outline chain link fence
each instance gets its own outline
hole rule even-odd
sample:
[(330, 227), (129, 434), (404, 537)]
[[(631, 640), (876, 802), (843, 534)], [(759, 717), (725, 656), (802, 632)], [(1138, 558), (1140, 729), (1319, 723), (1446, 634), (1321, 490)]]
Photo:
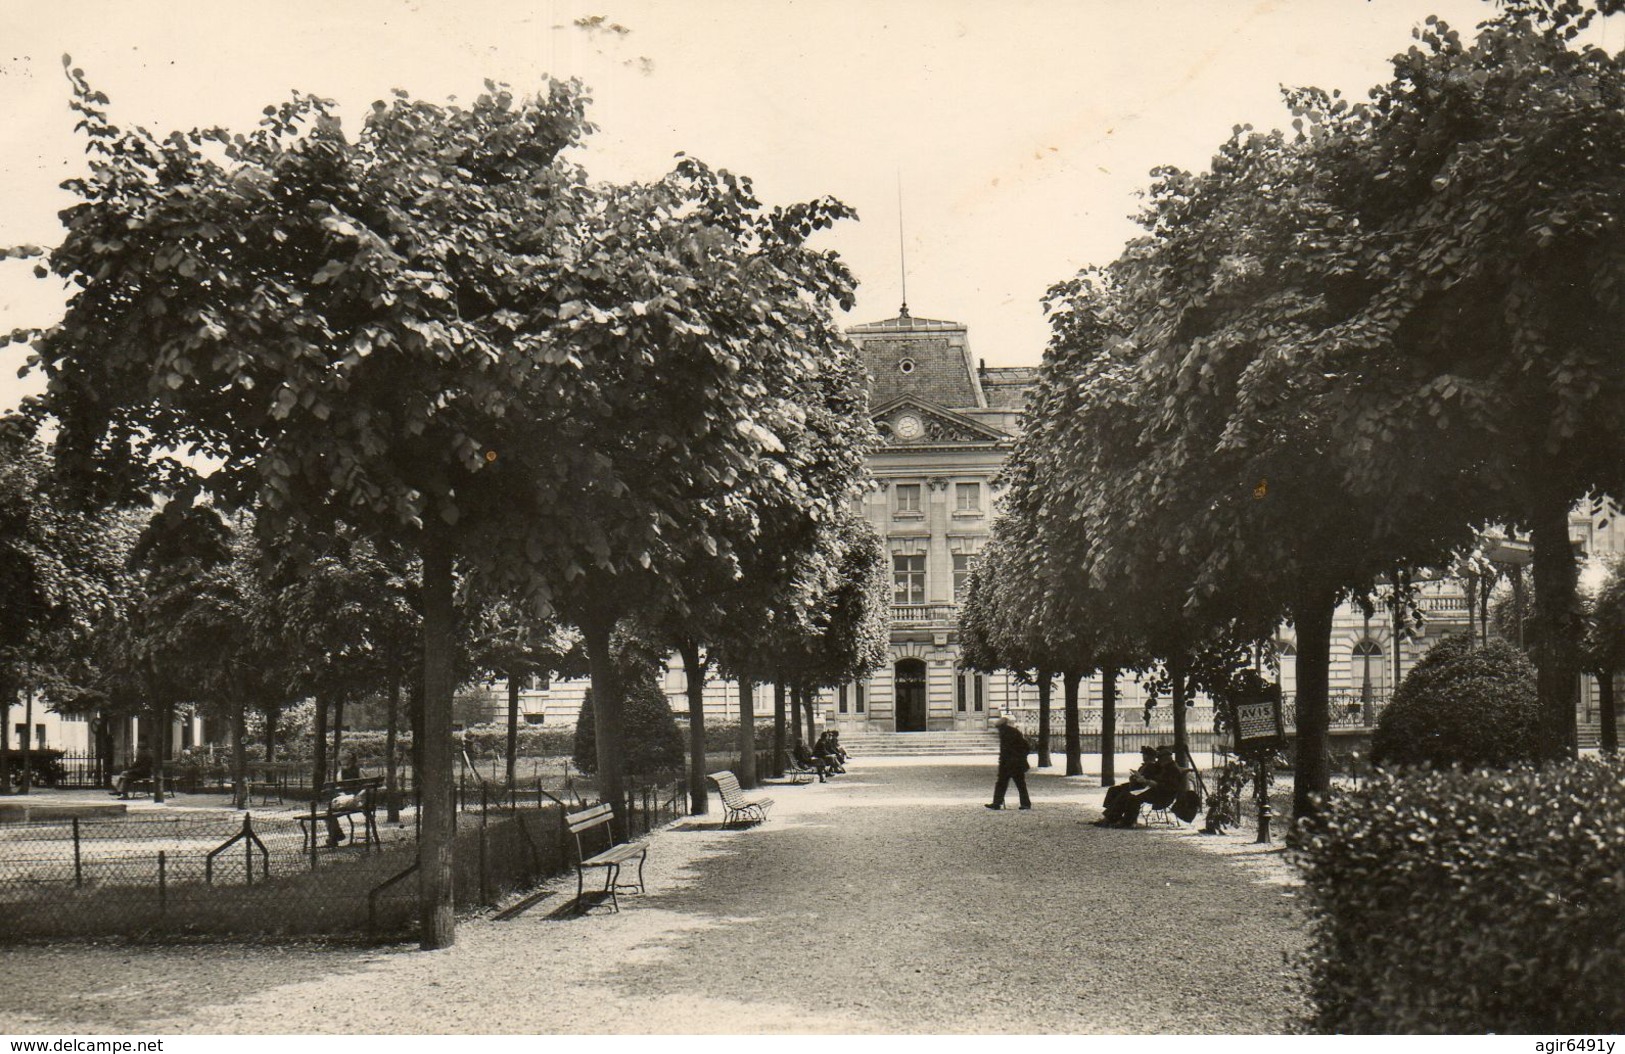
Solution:
[[(408, 808), (399, 824), (379, 820), (377, 841), (359, 838), (329, 849), (321, 811), (191, 809), (158, 815), (142, 814), (0, 825), (0, 939), (76, 936), (184, 937), (311, 936), (393, 939), (411, 936), (416, 924), (416, 811)], [(574, 866), (562, 816), (586, 802), (574, 796), (554, 797), (540, 786), (496, 790), (482, 784), (458, 793), (455, 900), (461, 913), (490, 906)], [(631, 833), (639, 835), (683, 816), (687, 804), (682, 779), (671, 778), (631, 789), (624, 804)]]

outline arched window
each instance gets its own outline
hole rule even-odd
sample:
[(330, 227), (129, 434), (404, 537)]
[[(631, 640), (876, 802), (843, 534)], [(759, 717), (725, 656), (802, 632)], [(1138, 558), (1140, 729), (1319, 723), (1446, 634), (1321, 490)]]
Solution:
[(1278, 645), (1277, 654), (1279, 665), (1278, 681), (1284, 698), (1294, 698), (1296, 689), (1296, 664), (1297, 654), (1295, 644), (1291, 642), (1283, 642)]
[(1384, 653), (1380, 645), (1368, 638), (1354, 644), (1351, 655), (1351, 680), (1357, 689), (1362, 703), (1368, 703), (1376, 696), (1386, 691), (1386, 676), (1387, 666), (1383, 659)]

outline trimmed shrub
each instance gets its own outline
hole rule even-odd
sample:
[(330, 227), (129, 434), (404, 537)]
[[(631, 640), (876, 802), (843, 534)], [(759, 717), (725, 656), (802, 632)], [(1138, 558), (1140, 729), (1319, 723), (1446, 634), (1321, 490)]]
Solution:
[(1372, 761), (1378, 764), (1484, 767), (1503, 767), (1538, 757), (1538, 711), (1535, 669), (1518, 649), (1497, 639), (1475, 646), (1470, 636), (1460, 635), (1444, 639), (1423, 657), (1401, 683), (1389, 705), (1381, 712), (1372, 740)]
[[(622, 711), (624, 750), (624, 773), (631, 776), (645, 776), (681, 769), (686, 760), (686, 746), (666, 697), (653, 672), (642, 668), (624, 669), (622, 675), (626, 682)], [(587, 690), (576, 726), (573, 761), (579, 770), (589, 775), (597, 772), (596, 741), (592, 689)]]
[(1327, 1033), (1475, 1033), (1530, 1034), (1614, 1032), (1625, 1019), (1625, 945), (1619, 935), (1625, 900), (1625, 763), (1589, 759), (1533, 770), (1380, 776), (1361, 789), (1332, 796), (1316, 825), (1298, 829), (1291, 840), (1307, 887), (1313, 936), (1307, 962), (1316, 1031)]

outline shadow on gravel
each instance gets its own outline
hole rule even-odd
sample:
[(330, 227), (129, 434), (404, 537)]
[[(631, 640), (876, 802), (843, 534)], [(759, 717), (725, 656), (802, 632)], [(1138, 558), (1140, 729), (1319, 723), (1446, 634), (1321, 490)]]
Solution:
[(665, 829), (672, 832), (685, 833), (729, 831), (744, 831), (760, 825), (759, 823), (746, 824), (717, 822), (700, 822), (686, 821), (671, 826)]

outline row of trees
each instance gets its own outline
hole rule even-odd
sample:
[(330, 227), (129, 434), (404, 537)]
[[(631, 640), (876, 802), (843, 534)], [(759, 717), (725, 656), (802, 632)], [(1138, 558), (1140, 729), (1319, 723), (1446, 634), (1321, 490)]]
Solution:
[(402, 94), (375, 104), (352, 139), (329, 100), (297, 93), (245, 134), (207, 128), (160, 137), (113, 123), (106, 98), (71, 67), (72, 103), (88, 141), (89, 175), (66, 182), (80, 201), (62, 213), (66, 234), (41, 267), (71, 289), (64, 320), (33, 337), (33, 366), (47, 378), (46, 395), (24, 408), (29, 420), (54, 424), (56, 470), (83, 504), (101, 507), (161, 497), (166, 509), (248, 510), (264, 538), (290, 531), (355, 539), (412, 560), (422, 654), (420, 735), (422, 944), (452, 943), (451, 707), (465, 597), (470, 591), (555, 617), (579, 632), (592, 678), (599, 793), (620, 810), (624, 799), (620, 695), (610, 643), (618, 627), (637, 617), (699, 664), (698, 649), (744, 680), (776, 677), (799, 686), (848, 679), (872, 658), (881, 609), (873, 588), (848, 597), (841, 566), (879, 548), (844, 512), (858, 488), (869, 435), (856, 357), (833, 322), (833, 307), (851, 305), (853, 280), (841, 261), (808, 241), (850, 211), (832, 199), (767, 208), (745, 180), (684, 157), (659, 181), (614, 185), (591, 181), (570, 153), (591, 131), (581, 84), (555, 81), (523, 98), (494, 83), (469, 106), (431, 104)]
[(1297, 629), (1297, 812), (1307, 816), (1325, 787), (1330, 625), (1337, 603), (1405, 582), (1405, 569), (1445, 564), (1483, 522), (1527, 529), (1535, 545), (1532, 641), (1537, 661), (1544, 755), (1571, 752), (1580, 637), (1569, 510), (1588, 495), (1625, 493), (1625, 367), (1616, 344), (1625, 309), (1620, 229), (1625, 187), (1625, 61), (1585, 42), (1590, 23), (1617, 5), (1533, 0), (1501, 5), (1470, 41), (1431, 17), (1363, 103), (1312, 88), (1286, 92), (1295, 131), (1261, 133), (1239, 126), (1202, 174), (1159, 169), (1140, 220), (1145, 232), (1113, 263), (1050, 289), (1051, 340), (1023, 438), (1009, 466), (1010, 504), (969, 598), (979, 663), (1047, 673), (1157, 669), (1180, 720), (1193, 687), (1222, 693), (1250, 644), (1269, 640), (1282, 619)]

